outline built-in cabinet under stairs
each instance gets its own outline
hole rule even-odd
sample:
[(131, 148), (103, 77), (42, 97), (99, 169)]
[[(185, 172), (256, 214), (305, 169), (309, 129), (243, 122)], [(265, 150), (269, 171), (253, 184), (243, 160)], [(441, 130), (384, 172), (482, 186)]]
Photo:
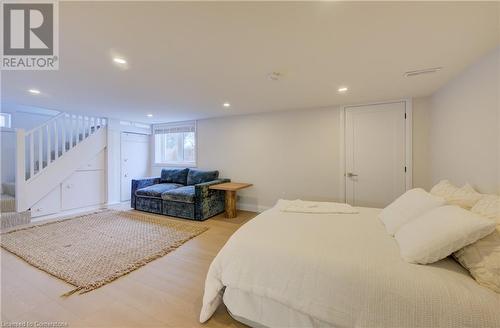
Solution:
[[(76, 189), (74, 179), (89, 180), (93, 179), (102, 184), (104, 183), (104, 152), (107, 142), (106, 128), (107, 120), (99, 117), (61, 113), (42, 125), (26, 132), (20, 128), (16, 133), (16, 168), (15, 197), (16, 211), (20, 213), (30, 210), (33, 216), (47, 213), (46, 209), (50, 207), (52, 211), (57, 207), (61, 208), (61, 200), (68, 194), (71, 188)], [(81, 171), (95, 171), (97, 172), (86, 173), (74, 174)], [(83, 184), (82, 194), (89, 191), (83, 190), (87, 184)], [(94, 162), (99, 160), (99, 164), (91, 164)]]

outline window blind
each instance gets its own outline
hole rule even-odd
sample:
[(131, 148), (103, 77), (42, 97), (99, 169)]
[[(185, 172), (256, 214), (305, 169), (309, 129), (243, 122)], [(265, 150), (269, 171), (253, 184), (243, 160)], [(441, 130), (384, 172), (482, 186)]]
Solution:
[(156, 134), (182, 133), (195, 132), (195, 122), (185, 122), (183, 123), (179, 123), (165, 124), (155, 125), (153, 128), (153, 133)]

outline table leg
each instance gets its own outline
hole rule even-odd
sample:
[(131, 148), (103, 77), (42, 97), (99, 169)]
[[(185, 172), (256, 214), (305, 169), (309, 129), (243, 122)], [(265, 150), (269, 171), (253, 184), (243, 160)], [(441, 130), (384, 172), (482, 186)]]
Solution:
[(229, 218), (234, 218), (237, 216), (236, 203), (236, 191), (234, 191), (226, 190), (225, 199), (225, 209), (226, 217)]

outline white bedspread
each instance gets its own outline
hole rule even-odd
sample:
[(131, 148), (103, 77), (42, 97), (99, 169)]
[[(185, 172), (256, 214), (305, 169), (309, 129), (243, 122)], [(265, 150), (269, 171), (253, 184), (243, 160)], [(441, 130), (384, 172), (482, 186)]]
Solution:
[(280, 200), (277, 205), (283, 212), (305, 213), (326, 214), (355, 214), (360, 212), (350, 205), (345, 203), (325, 202), (304, 201), (299, 199), (291, 201)]
[[(360, 214), (342, 214), (320, 215), (281, 212), (277, 206), (264, 212), (240, 228), (228, 241), (211, 264), (207, 275), (200, 321), (204, 322), (209, 319), (221, 302), (224, 288), (255, 296), (248, 314), (232, 313), (264, 326), (304, 326), (290, 319), (285, 322), (273, 322), (272, 313), (266, 313), (262, 305), (255, 304), (255, 300), (269, 300), (276, 304), (282, 304), (291, 310), (311, 318), (312, 322), (322, 322), (335, 327), (500, 327), (500, 295), (480, 286), (454, 260), (446, 259), (431, 265), (417, 265), (404, 262), (400, 257), (397, 242), (386, 233), (382, 224), (377, 218), (378, 209), (359, 208)], [(241, 299), (235, 308), (246, 307)], [(226, 304), (231, 311), (232, 305)]]

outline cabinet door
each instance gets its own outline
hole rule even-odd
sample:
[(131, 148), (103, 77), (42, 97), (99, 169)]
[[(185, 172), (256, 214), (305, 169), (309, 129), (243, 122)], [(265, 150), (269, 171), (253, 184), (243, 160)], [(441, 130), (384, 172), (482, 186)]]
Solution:
[(103, 150), (88, 162), (80, 167), (78, 170), (103, 170), (105, 167), (105, 151)]
[(103, 170), (97, 170), (93, 171), (77, 171), (66, 180), (62, 185), (61, 193), (62, 205), (62, 209), (66, 210), (102, 204), (105, 200), (105, 179)]
[(32, 217), (37, 217), (45, 215), (53, 214), (59, 212), (61, 207), (60, 190), (60, 185), (59, 185), (51, 191), (51, 192), (41, 199), (41, 200), (31, 207), (31, 213)]

